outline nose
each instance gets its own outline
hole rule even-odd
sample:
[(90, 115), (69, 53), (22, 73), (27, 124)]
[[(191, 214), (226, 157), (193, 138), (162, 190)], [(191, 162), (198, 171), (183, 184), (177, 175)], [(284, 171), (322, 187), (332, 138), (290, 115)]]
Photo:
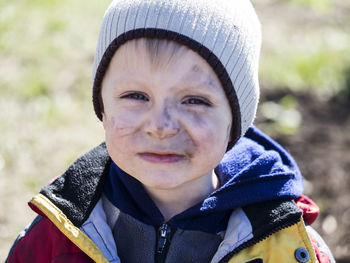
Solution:
[(164, 105), (158, 108), (155, 108), (149, 112), (149, 117), (144, 126), (144, 129), (147, 135), (159, 139), (163, 139), (171, 137), (176, 135), (180, 131), (180, 127), (176, 117), (175, 117), (172, 109), (168, 105)]

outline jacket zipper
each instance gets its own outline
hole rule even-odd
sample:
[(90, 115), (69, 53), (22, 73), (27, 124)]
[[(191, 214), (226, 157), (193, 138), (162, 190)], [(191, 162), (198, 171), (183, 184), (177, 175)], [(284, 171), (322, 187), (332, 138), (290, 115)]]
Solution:
[(161, 263), (165, 262), (166, 255), (170, 244), (170, 240), (171, 228), (166, 224), (162, 224), (159, 228), (158, 230), (157, 241), (156, 251), (155, 260), (156, 263)]
[(252, 239), (246, 242), (239, 246), (222, 258), (219, 262), (220, 263), (228, 263), (231, 258), (236, 254), (244, 249), (245, 249), (254, 245), (260, 242), (277, 232), (281, 230), (289, 227), (296, 224), (300, 221), (300, 217), (299, 219), (295, 219), (290, 222), (287, 223), (277, 227), (272, 230), (268, 233), (259, 237), (255, 238)]

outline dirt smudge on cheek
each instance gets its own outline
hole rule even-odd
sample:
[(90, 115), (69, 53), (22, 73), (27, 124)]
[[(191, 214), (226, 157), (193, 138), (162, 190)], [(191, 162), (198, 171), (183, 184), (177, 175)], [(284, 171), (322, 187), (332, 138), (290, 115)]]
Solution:
[(192, 159), (197, 151), (198, 151), (198, 147), (196, 143), (190, 138), (188, 138), (182, 143), (186, 146), (185, 151), (185, 155), (190, 159)]
[(130, 122), (130, 119), (123, 118), (117, 119), (115, 117), (111, 117), (109, 123), (109, 127), (113, 132), (115, 134), (118, 136), (127, 136), (133, 133), (136, 129), (132, 122)]
[(191, 145), (188, 147), (195, 150), (192, 151), (196, 152), (200, 152), (203, 148), (203, 144), (207, 145), (212, 143), (213, 137), (215, 137), (215, 129), (200, 116), (197, 114), (188, 114), (187, 112), (186, 120), (185, 129), (190, 138), (186, 141), (187, 145)]
[(184, 111), (185, 112), (181, 112), (181, 117), (187, 125), (191, 126), (191, 129), (198, 129), (198, 130), (202, 129), (206, 129), (206, 127), (207, 123), (205, 122), (203, 117), (198, 113), (196, 113)]

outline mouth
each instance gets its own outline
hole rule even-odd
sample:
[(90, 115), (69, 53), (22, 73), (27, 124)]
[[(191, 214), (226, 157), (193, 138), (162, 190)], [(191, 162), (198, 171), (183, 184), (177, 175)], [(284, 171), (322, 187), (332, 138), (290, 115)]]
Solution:
[(176, 153), (166, 152), (144, 152), (136, 154), (140, 157), (140, 158), (148, 162), (162, 164), (171, 163), (175, 163), (180, 162), (186, 159), (185, 155), (180, 154)]

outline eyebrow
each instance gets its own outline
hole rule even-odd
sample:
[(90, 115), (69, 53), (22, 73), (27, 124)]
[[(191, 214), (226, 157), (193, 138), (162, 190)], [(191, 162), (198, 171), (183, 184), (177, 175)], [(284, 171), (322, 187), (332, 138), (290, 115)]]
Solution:
[(144, 87), (144, 84), (140, 81), (136, 79), (127, 79), (122, 77), (117, 79), (113, 82), (112, 89), (114, 93), (118, 92), (118, 88), (121, 87), (123, 87), (125, 85), (129, 85), (131, 83), (139, 87)]

